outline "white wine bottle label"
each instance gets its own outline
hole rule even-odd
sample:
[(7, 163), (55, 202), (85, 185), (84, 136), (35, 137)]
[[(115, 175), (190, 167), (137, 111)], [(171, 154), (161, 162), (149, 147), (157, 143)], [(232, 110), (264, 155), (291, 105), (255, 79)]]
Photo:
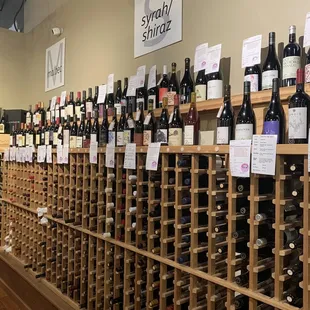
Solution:
[(205, 84), (203, 85), (196, 85), (195, 87), (196, 97), (196, 101), (199, 102), (204, 101), (206, 100), (207, 90), (207, 85)]
[(194, 125), (186, 125), (184, 129), (184, 145), (194, 145)]
[(259, 89), (259, 78), (258, 74), (252, 74), (244, 76), (244, 81), (247, 81), (251, 83), (251, 92), (257, 92)]
[(51, 113), (52, 112), (48, 111), (46, 113), (46, 119), (47, 121), (51, 120)]
[(27, 114), (26, 119), (26, 123), (28, 126), (31, 122), (31, 116), (30, 115), (28, 116)]
[(172, 105), (173, 107), (174, 103), (174, 96), (177, 94), (176, 91), (169, 91), (171, 92), (167, 92), (168, 102), (168, 106)]
[(306, 83), (310, 83), (310, 64), (307, 64), (305, 67), (305, 81)]
[(156, 133), (156, 142), (158, 142), (167, 143), (168, 141), (168, 130), (166, 129), (158, 129)]
[(288, 133), (288, 138), (291, 139), (306, 139), (307, 137), (307, 126), (308, 128), (307, 121), (307, 108), (305, 107), (298, 107), (296, 108), (290, 108), (288, 111), (288, 120), (289, 124)]
[(128, 127), (132, 129), (133, 128), (135, 128), (135, 124), (133, 120), (132, 119), (128, 119), (127, 121)]
[(152, 115), (148, 114), (145, 119), (144, 121), (144, 125), (149, 125), (150, 119), (151, 121), (151, 116)]
[(92, 113), (93, 111), (93, 103), (91, 102), (86, 102), (86, 113)]
[(121, 104), (119, 103), (115, 103), (114, 108), (116, 108), (116, 111), (117, 115), (121, 115)]
[(64, 130), (64, 138), (63, 136), (64, 141), (63, 145), (65, 146), (69, 146), (70, 144), (70, 131), (68, 130)]
[(238, 124), (236, 125), (235, 134), (235, 140), (252, 140), (253, 136), (253, 124)]
[(36, 145), (40, 145), (40, 142), (41, 138), (40, 134), (36, 134)]
[(152, 131), (150, 130), (144, 130), (143, 135), (143, 145), (146, 146), (150, 145), (152, 142), (152, 138), (151, 140), (152, 135)]
[(67, 116), (66, 109), (62, 109), (61, 112), (61, 117), (66, 118)]
[(153, 100), (153, 109), (156, 109), (156, 95), (149, 95), (148, 98), (148, 103), (149, 101), (149, 100)]
[(301, 60), (300, 61), (300, 56), (290, 56), (283, 59), (283, 79), (285, 79), (296, 78), (297, 74), (297, 70), (300, 68), (300, 64)]
[(115, 145), (116, 139), (116, 133), (113, 131), (109, 131), (108, 134), (108, 143), (114, 145)]
[(180, 146), (182, 145), (182, 141), (183, 135), (182, 128), (170, 128), (169, 131), (169, 146)]
[(279, 78), (279, 74), (278, 70), (270, 70), (268, 71), (264, 71), (262, 74), (262, 89), (264, 90), (273, 88), (272, 87), (272, 83), (274, 78)]
[(124, 132), (117, 132), (117, 146), (124, 146)]
[(49, 145), (49, 137), (50, 133), (49, 132), (45, 132), (44, 135), (45, 135), (44, 139), (45, 143), (45, 145)]
[(74, 115), (74, 111), (73, 113), (74, 108), (73, 110), (73, 105), (68, 105), (66, 109), (67, 113), (68, 116), (73, 117)]
[(58, 145), (58, 132), (55, 133), (54, 131), (53, 136), (53, 144), (54, 146)]
[(124, 130), (123, 137), (124, 141), (124, 145), (128, 145), (126, 144), (131, 143), (131, 131), (129, 130)]
[(76, 148), (77, 146), (77, 137), (75, 136), (70, 136), (70, 148)]
[(83, 146), (83, 137), (76, 137), (76, 147), (78, 148), (82, 148)]
[(77, 115), (77, 119), (81, 119), (81, 107), (80, 106), (76, 106), (75, 109), (75, 114)]
[(225, 144), (229, 144), (229, 127), (217, 127), (217, 143), (218, 145)]
[(33, 146), (33, 135), (31, 134), (27, 134), (26, 141), (26, 145), (31, 146)]
[(223, 81), (221, 80), (210, 80), (207, 85), (207, 99), (215, 99), (222, 98), (223, 96)]

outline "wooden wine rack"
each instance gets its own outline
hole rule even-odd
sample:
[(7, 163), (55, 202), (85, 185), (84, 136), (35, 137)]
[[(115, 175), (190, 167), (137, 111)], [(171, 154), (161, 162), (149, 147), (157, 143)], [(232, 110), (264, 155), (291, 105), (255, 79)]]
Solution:
[[(293, 251), (284, 247), (285, 231), (296, 227), (304, 239), (299, 258), (303, 263), (303, 278), (297, 278), (298, 286), (302, 289), (303, 309), (308, 309), (310, 293), (309, 270), (310, 259), (309, 246), (309, 181), (307, 145), (278, 145), (277, 151), (276, 175), (274, 179), (274, 189), (260, 195), (260, 184), (271, 180), (265, 176), (250, 174), (248, 190), (236, 191), (239, 180), (229, 174), (229, 146), (161, 147), (158, 172), (145, 171), (147, 147), (137, 147), (137, 170), (123, 170), (125, 148), (116, 148), (115, 169), (105, 167), (105, 149), (99, 149), (98, 164), (90, 164), (88, 149), (70, 150), (69, 163), (58, 166), (56, 152), (52, 154), (53, 164), (29, 163), (4, 162), (1, 239), (3, 249), (12, 248), (10, 254), (2, 250), (1, 255), (12, 255), (39, 277), (44, 275), (47, 284), (56, 287), (79, 307), (85, 309), (114, 309), (178, 309), (207, 310), (235, 309), (235, 302), (240, 294), (248, 298), (248, 309), (273, 309), (289, 310), (298, 309), (285, 302), (284, 298), (293, 278), (286, 274), (285, 268)], [(263, 210), (260, 204), (265, 201), (273, 202), (275, 214), (271, 232), (276, 238), (269, 257), (262, 257), (255, 242), (262, 234), (261, 223), (255, 220), (255, 215)], [(298, 198), (303, 217), (292, 223), (285, 223), (284, 209), (292, 200), (289, 189), (292, 182), (304, 184), (303, 197)], [(286, 163), (301, 163), (305, 167), (302, 174), (289, 174)], [(47, 225), (40, 224), (36, 208), (47, 208)], [(235, 282), (242, 266), (242, 274), (248, 274), (249, 281), (241, 286)], [(270, 276), (263, 286), (260, 281), (260, 272), (270, 272)], [(248, 230), (248, 235), (236, 236), (235, 231)], [(119, 304), (111, 305), (112, 297), (119, 300)], [(158, 306), (150, 307), (154, 299), (158, 299)], [(178, 160), (184, 160), (187, 165), (179, 166)], [(240, 212), (240, 205), (244, 206), (245, 212)], [(240, 251), (247, 253), (245, 257), (240, 256)], [(224, 184), (219, 188), (219, 179)], [(190, 180), (185, 185), (184, 179)]]

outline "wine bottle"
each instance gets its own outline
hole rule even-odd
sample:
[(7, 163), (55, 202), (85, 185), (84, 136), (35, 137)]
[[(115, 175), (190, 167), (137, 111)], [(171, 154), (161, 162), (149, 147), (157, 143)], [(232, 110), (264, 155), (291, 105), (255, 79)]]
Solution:
[(26, 114), (26, 124), (28, 127), (31, 123), (32, 125), (33, 120), (32, 107), (33, 106), (29, 105), (29, 108)]
[(63, 133), (63, 146), (65, 146), (69, 147), (70, 145), (70, 135), (71, 127), (70, 125), (71, 117), (68, 117), (65, 126), (64, 124)]
[(60, 97), (57, 97), (56, 101), (55, 110), (55, 114), (54, 112), (55, 116), (55, 123), (57, 120), (60, 121)]
[(127, 109), (128, 113), (124, 129), (124, 145), (129, 144), (127, 143), (132, 143), (134, 138), (135, 124), (132, 113), (132, 102), (130, 99), (127, 106)]
[(99, 147), (101, 147), (105, 146), (108, 142), (108, 132), (109, 127), (107, 115), (107, 110), (104, 106), (103, 108), (103, 118), (99, 131)]
[(159, 106), (157, 107), (161, 108), (163, 103), (163, 98), (167, 97), (169, 83), (167, 70), (167, 66), (165, 64), (163, 67), (163, 75), (161, 80), (159, 84)]
[(85, 128), (85, 114), (83, 113), (81, 113), (81, 119), (78, 131), (76, 142), (76, 147), (79, 148), (83, 148), (83, 140)]
[[(87, 112), (87, 120), (85, 128), (83, 135), (83, 148), (88, 148), (90, 147), (91, 135), (91, 118), (92, 112)], [(92, 105), (92, 100), (91, 102), (91, 107)], [(91, 91), (90, 94), (91, 96)]]
[(191, 96), (191, 101), (190, 108), (185, 120), (184, 125), (185, 123), (184, 130), (184, 145), (198, 145), (199, 141), (200, 121), (199, 115), (197, 110), (196, 107), (196, 93), (193, 92)]
[(306, 59), (305, 74), (305, 81), (306, 83), (310, 83), (310, 47), (306, 55)]
[(76, 148), (77, 146), (77, 136), (78, 130), (77, 119), (77, 115), (75, 114), (73, 118), (73, 123), (71, 127), (70, 136), (70, 148)]
[(207, 97), (207, 82), (205, 74), (205, 70), (200, 70), (197, 75), (195, 88), (196, 96), (196, 101), (198, 102), (205, 101)]
[(168, 145), (168, 131), (169, 127), (168, 118), (168, 113), (167, 109), (168, 103), (168, 98), (166, 97), (164, 97), (162, 103), (162, 111), (157, 128), (155, 137), (155, 141), (157, 142), (161, 142), (161, 145)]
[(51, 108), (51, 100), (49, 100), (49, 104), (47, 109), (46, 112), (46, 120), (48, 121), (52, 120), (51, 119), (52, 112), (50, 106)]
[(143, 145), (147, 146), (151, 144), (150, 143), (154, 142), (154, 135), (156, 127), (155, 126), (155, 121), (156, 123), (153, 113), (153, 108), (154, 104), (153, 99), (149, 99), (148, 111), (148, 115), (146, 117), (144, 121), (143, 140)]
[(113, 117), (108, 129), (108, 142), (111, 146), (112, 145), (116, 146), (117, 138), (117, 125), (118, 127), (117, 120), (116, 109), (114, 109)]
[(145, 88), (143, 84), (141, 87), (137, 88), (136, 92), (137, 104), (136, 109), (137, 113), (140, 105), (141, 102), (143, 106), (143, 109), (147, 110), (147, 93)]
[(63, 133), (65, 120), (64, 117), (61, 117), (61, 122), (59, 128), (58, 126), (57, 137), (57, 146), (63, 146)]
[(93, 103), (92, 92), (92, 88), (89, 88), (88, 91), (88, 98), (86, 100), (85, 106), (86, 110), (85, 111), (88, 119), (88, 113), (91, 113), (92, 116), (93, 110)]
[(269, 35), (269, 43), (268, 54), (263, 66), (262, 81), (262, 89), (264, 90), (273, 88), (272, 87), (272, 82), (274, 78), (280, 78), (281, 76), (281, 66), (278, 58), (276, 52), (276, 36), (275, 32), (270, 32)]
[(134, 135), (134, 144), (135, 142), (137, 146), (142, 146), (143, 144), (143, 140), (144, 118), (144, 114), (143, 109), (144, 103), (141, 101), (139, 104), (139, 109), (136, 114), (136, 119)]
[(55, 126), (51, 126), (52, 128), (50, 128), (50, 133), (51, 131), (51, 129), (53, 129), (53, 148), (56, 148), (58, 144), (58, 132), (60, 121), (59, 117), (56, 121), (57, 122), (53, 125)]
[(237, 117), (235, 132), (235, 139), (238, 140), (245, 140), (247, 139), (252, 140), (253, 134), (255, 134), (256, 130), (256, 121), (255, 114), (252, 107), (251, 103), (250, 94), (250, 82), (246, 81), (245, 83), (244, 81), (244, 93), (243, 102), (241, 108)]
[(244, 79), (244, 81), (249, 81), (251, 84), (251, 92), (256, 92), (261, 90), (262, 84), (262, 75), (261, 70), (259, 65), (253, 65), (255, 66), (247, 67), (245, 68)]
[(34, 145), (34, 131), (32, 127), (32, 123), (31, 122), (28, 126), (28, 130), (26, 134), (26, 146), (33, 147)]
[[(117, 115), (121, 115), (122, 111), (121, 107), (122, 107), (121, 103), (122, 97), (122, 93), (121, 80), (118, 80), (117, 83), (117, 88), (115, 96), (115, 105), (114, 105), (117, 111)], [(126, 112), (126, 105), (125, 107), (125, 114)]]
[(78, 91), (77, 96), (75, 104), (75, 113), (77, 116), (77, 120), (80, 121), (81, 119), (81, 104), (82, 106), (81, 97), (81, 92), (79, 92)]
[(54, 130), (55, 125), (56, 127), (55, 116), (52, 120), (52, 124), (51, 122), (50, 126), (45, 126), (44, 133), (45, 131), (45, 145), (52, 145), (53, 147)]
[(124, 131), (126, 120), (126, 108), (127, 107), (123, 106), (121, 108), (121, 115), (120, 119), (118, 123), (117, 136), (117, 146), (124, 146)]
[[(39, 127), (36, 131), (35, 136), (35, 147), (36, 147), (40, 146), (42, 142), (41, 138), (42, 132), (42, 122), (41, 124), (40, 122)], [(12, 126), (12, 131), (11, 140), (12, 138), (10, 145), (11, 146), (15, 146), (14, 142), (13, 138), (14, 140), (14, 129)], [(43, 139), (44, 143), (45, 145), (45, 142)]]
[(220, 71), (216, 72), (214, 72), (209, 74), (206, 76), (207, 80), (207, 99), (215, 99), (222, 98), (223, 96), (223, 84), (222, 75)]
[(229, 144), (231, 139), (233, 139), (234, 121), (234, 112), (231, 103), (231, 86), (229, 85), (225, 85), (224, 97), (224, 101), (222, 111), (220, 114), (219, 118), (217, 120), (217, 143), (218, 145), (222, 145)]
[(68, 119), (74, 118), (73, 117), (75, 113), (75, 108), (74, 93), (72, 92), (70, 92), (70, 99), (67, 105), (67, 115)]
[(180, 115), (179, 106), (179, 95), (176, 94), (174, 97), (174, 110), (170, 117), (169, 128), (169, 136), (168, 140), (169, 146), (181, 146), (183, 141), (183, 123), (182, 119)]
[[(150, 73), (148, 83), (148, 105), (149, 107), (149, 103), (151, 99), (153, 103), (153, 109), (155, 109), (159, 107), (159, 99), (158, 92), (159, 94), (158, 88), (156, 84), (156, 72), (153, 74), (155, 74), (155, 81), (152, 80), (154, 77), (152, 77), (151, 72), (150, 70)], [(155, 82), (155, 85), (154, 83)]]
[(122, 97), (121, 100), (122, 106), (125, 106), (127, 110), (127, 97), (128, 83), (128, 79), (126, 76), (124, 79), (124, 88), (122, 93)]
[[(68, 120), (67, 119), (67, 109), (66, 111), (67, 104), (67, 100), (66, 98), (64, 102), (62, 107), (61, 105), (60, 108), (60, 117), (64, 118), (64, 121)], [(37, 118), (39, 115), (39, 111), (37, 114)]]
[(297, 26), (293, 25), (289, 27), (289, 42), (284, 49), (283, 54), (283, 73), (282, 86), (284, 87), (289, 86), (296, 85), (296, 74), (301, 65), (301, 49), (298, 43), (296, 43), (296, 27)]
[(106, 107), (108, 110), (108, 116), (113, 116), (115, 104), (114, 98), (114, 94), (113, 92), (108, 94), (107, 93), (106, 102), (107, 107), (106, 105)]
[(278, 78), (273, 79), (272, 94), (271, 100), (267, 111), (265, 117), (263, 127), (263, 134), (273, 135), (277, 135), (277, 143), (280, 144), (284, 143), (285, 127), (285, 122), (284, 111), (281, 103), (279, 91), (280, 83), (280, 79)]
[(310, 98), (304, 91), (304, 69), (298, 69), (297, 74), (297, 81), (296, 90), (295, 94), (291, 97), (289, 101), (288, 120), (289, 125), (288, 128), (288, 138), (290, 144), (300, 144), (307, 143), (308, 139), (308, 134), (309, 110)]
[(93, 108), (94, 112), (95, 110), (99, 111), (99, 105), (98, 101), (99, 91), (99, 86), (95, 86), (95, 92), (93, 100)]
[(172, 63), (172, 71), (168, 86), (168, 90), (167, 94), (168, 100), (168, 106), (170, 105), (174, 105), (174, 96), (177, 94), (179, 94), (179, 86), (176, 73), (176, 63)]
[(191, 94), (194, 90), (193, 83), (190, 73), (190, 58), (186, 58), (185, 61), (185, 70), (183, 78), (180, 85), (181, 103), (182, 104), (186, 103), (190, 103), (191, 98)]
[(93, 144), (98, 144), (99, 138), (98, 139), (99, 131), (99, 120), (98, 122), (99, 113), (97, 107), (94, 111), (94, 119), (91, 130), (90, 143)]

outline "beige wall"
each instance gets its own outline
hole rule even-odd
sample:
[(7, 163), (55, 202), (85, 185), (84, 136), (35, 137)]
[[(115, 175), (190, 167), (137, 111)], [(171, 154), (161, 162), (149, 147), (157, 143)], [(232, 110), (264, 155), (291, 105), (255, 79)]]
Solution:
[(25, 99), (25, 62), (24, 37), (22, 34), (0, 28), (0, 101), (0, 107), (7, 109), (11, 109), (25, 107), (24, 97)]
[[(75, 91), (106, 82), (108, 73), (115, 73), (115, 80), (134, 74), (139, 65), (146, 64), (148, 69), (155, 63), (158, 67), (158, 73), (162, 72), (162, 65), (176, 61), (179, 69), (183, 67), (184, 58), (188, 56), (193, 58), (196, 45), (207, 41), (211, 45), (222, 43), (222, 56), (226, 70), (225, 75), (226, 83), (230, 72), (230, 82), (232, 86), (233, 93), (240, 93), (242, 89), (243, 71), (241, 67), (241, 51), (243, 39), (258, 34), (263, 34), (263, 47), (267, 47), (268, 31), (275, 31), (277, 35), (277, 42), (287, 42), (289, 25), (296, 24), (299, 38), (303, 33), (305, 15), (310, 9), (310, 0), (299, 0), (298, 3), (290, 0), (262, 0), (257, 2), (240, 0), (184, 0), (183, 27), (183, 41), (163, 49), (137, 59), (133, 58), (133, 47), (134, 37), (133, 24), (134, 0), (69, 0), (38, 26), (25, 36), (26, 68), (25, 73), (26, 87), (25, 100), (19, 102), (23, 107), (41, 100), (47, 102), (53, 95), (59, 95), (62, 90)], [(66, 66), (65, 87), (46, 93), (44, 89), (45, 49), (63, 37), (66, 37)], [(64, 27), (64, 35), (59, 38), (52, 37), (50, 29), (54, 26)]]

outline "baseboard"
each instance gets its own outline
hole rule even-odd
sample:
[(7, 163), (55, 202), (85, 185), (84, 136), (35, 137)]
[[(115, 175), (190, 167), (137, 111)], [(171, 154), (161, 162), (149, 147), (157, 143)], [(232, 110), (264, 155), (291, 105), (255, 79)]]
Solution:
[(34, 274), (31, 272), (25, 270), (22, 263), (18, 259), (11, 255), (0, 251), (0, 280), (8, 290), (7, 292), (16, 299), (22, 310), (35, 310), (39, 309), (50, 310), (56, 310), (60, 309), (65, 310), (75, 310), (79, 309), (78, 305), (66, 296), (65, 296), (55, 287), (44, 279), (35, 279)]

